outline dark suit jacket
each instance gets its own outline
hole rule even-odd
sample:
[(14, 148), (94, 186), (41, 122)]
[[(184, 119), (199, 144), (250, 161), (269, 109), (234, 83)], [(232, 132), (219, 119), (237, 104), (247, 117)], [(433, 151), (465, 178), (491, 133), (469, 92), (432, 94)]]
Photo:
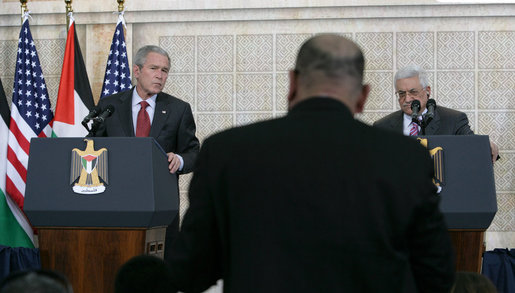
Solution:
[[(396, 292), (431, 292), (447, 292), (453, 281), (453, 256), (447, 229), (438, 207), (439, 200), (431, 180), (433, 172), (428, 152), (413, 139), (368, 126), (353, 119), (349, 110), (339, 101), (328, 98), (312, 98), (295, 106), (286, 117), (229, 130), (208, 138), (201, 150), (189, 192), (190, 206), (169, 258), (176, 286), (183, 292), (202, 292), (220, 278), (224, 278), (224, 292)], [(410, 153), (410, 160), (405, 160), (406, 153)]]
[[(162, 92), (157, 95), (156, 106), (149, 136), (154, 137), (166, 153), (173, 152), (182, 156), (184, 163), (182, 173), (187, 173), (192, 171), (199, 149), (199, 142), (195, 135), (196, 128), (191, 109), (189, 104), (179, 99)], [(132, 116), (132, 99), (133, 89), (126, 91), (104, 98), (99, 101), (98, 106), (103, 110), (110, 104), (114, 106), (115, 110), (112, 116), (107, 119), (101, 128), (97, 131), (96, 136), (122, 137), (131, 137), (135, 136)]]
[[(435, 109), (435, 114), (433, 120), (428, 125), (426, 129), (426, 135), (470, 135), (474, 134), (470, 128), (468, 119), (465, 113), (439, 106)], [(373, 125), (381, 128), (403, 133), (403, 112), (400, 110), (390, 114), (375, 122)]]

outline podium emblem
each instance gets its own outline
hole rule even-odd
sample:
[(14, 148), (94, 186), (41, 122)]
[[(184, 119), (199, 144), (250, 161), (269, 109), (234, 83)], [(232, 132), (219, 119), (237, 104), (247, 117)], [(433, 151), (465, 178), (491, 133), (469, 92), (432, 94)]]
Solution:
[[(429, 150), (430, 155), (433, 161), (434, 167), (434, 172), (433, 183), (437, 186), (438, 190), (439, 194), (442, 188), (445, 184), (444, 175), (444, 161), (443, 159), (444, 155), (444, 151), (442, 147), (436, 147), (434, 148)], [(424, 147), (428, 148), (428, 141), (429, 140), (425, 139), (418, 138), (419, 141)]]
[[(85, 139), (87, 145), (85, 150), (80, 150), (75, 147), (72, 151), (71, 169), (70, 180), (70, 185), (73, 185), (73, 192), (81, 194), (96, 194), (104, 192), (106, 188), (104, 184), (108, 184), (108, 162), (107, 149), (103, 148), (99, 150), (94, 150), (94, 141), (89, 139)], [(99, 182), (101, 178), (103, 182)]]

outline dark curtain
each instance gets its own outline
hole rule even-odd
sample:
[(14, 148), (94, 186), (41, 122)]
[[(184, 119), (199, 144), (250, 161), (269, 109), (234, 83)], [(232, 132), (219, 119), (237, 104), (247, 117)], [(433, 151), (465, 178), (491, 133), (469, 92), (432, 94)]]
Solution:
[(499, 293), (511, 293), (515, 292), (515, 249), (510, 250), (497, 248), (492, 251), (485, 252), (483, 257), (482, 274), (488, 277), (494, 284), (497, 288)]
[(41, 265), (39, 249), (34, 248), (12, 247), (4, 246), (0, 245), (0, 281), (2, 280), (12, 272), (24, 270), (35, 269), (40, 269)]

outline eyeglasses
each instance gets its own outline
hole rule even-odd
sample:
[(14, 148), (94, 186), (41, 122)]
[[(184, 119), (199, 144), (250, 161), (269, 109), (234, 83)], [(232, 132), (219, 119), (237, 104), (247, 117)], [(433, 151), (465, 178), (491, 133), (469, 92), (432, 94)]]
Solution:
[(423, 88), (419, 89), (412, 89), (406, 92), (407, 91), (397, 91), (396, 94), (400, 100), (406, 98), (407, 95), (413, 96), (417, 96), (426, 88)]

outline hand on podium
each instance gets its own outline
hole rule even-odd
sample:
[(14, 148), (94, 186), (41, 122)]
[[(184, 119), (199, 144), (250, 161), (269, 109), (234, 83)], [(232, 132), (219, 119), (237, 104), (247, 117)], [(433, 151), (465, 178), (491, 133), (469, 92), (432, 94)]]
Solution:
[(493, 142), (490, 139), (490, 144), (491, 152), (492, 162), (495, 163), (495, 161), (499, 160), (500, 158), (499, 153), (499, 149), (497, 145)]
[(169, 165), (169, 169), (172, 174), (178, 171), (180, 168), (182, 164), (182, 161), (180, 156), (172, 152), (168, 152), (170, 153), (167, 153)]

